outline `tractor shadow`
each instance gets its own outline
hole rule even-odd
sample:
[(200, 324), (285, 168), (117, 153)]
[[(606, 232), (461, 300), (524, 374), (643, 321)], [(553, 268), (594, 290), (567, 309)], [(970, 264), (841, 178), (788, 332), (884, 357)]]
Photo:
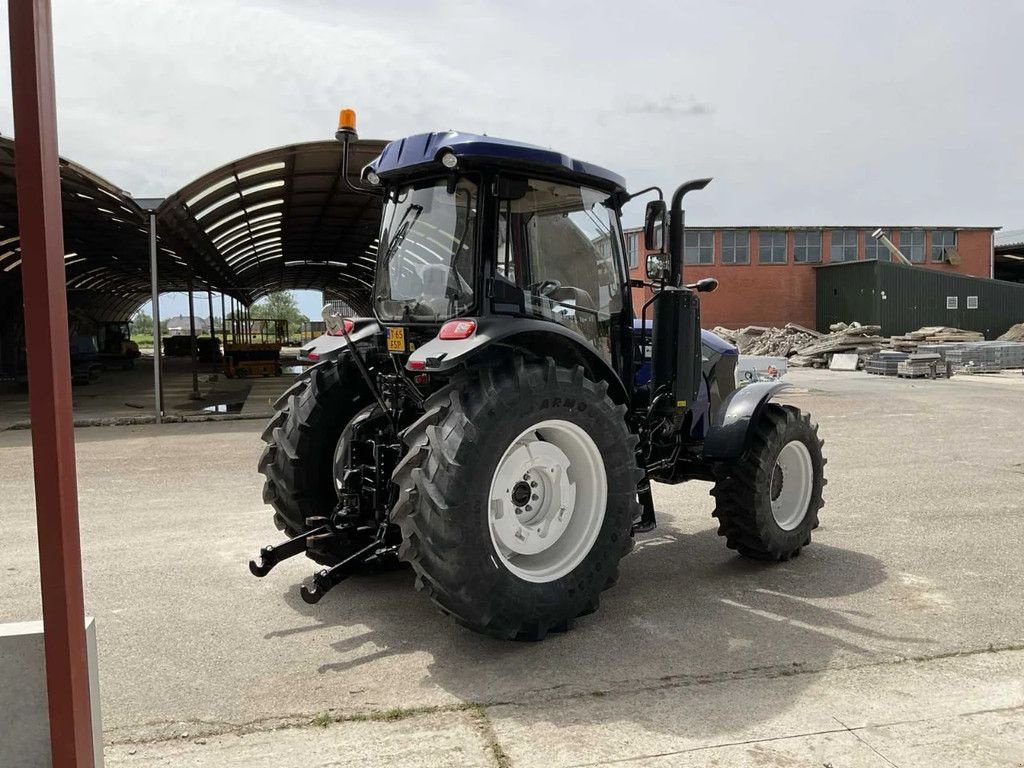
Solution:
[[(887, 581), (884, 565), (872, 556), (815, 542), (793, 561), (769, 566), (743, 559), (725, 548), (713, 529), (686, 535), (669, 529), (639, 540), (636, 549), (623, 562), (619, 584), (605, 593), (598, 613), (580, 620), (570, 633), (551, 635), (542, 643), (502, 642), (471, 633), (440, 614), (427, 598), (413, 590), (411, 570), (353, 578), (316, 606), (304, 604), (293, 589), (284, 601), (310, 623), (268, 634), (268, 641), (307, 631), (341, 630), (345, 637), (325, 648), (325, 662), (314, 671), (342, 687), (397, 663), (412, 667), (420, 678), (407, 680), (412, 692), (378, 691), (378, 698), (398, 697), (386, 706), (414, 706), (418, 691), (439, 689), (465, 702), (517, 704), (516, 718), (570, 724), (581, 720), (619, 722), (626, 716), (614, 700), (646, 691), (657, 696), (658, 706), (628, 706), (628, 719), (651, 731), (709, 736), (741, 730), (797, 704), (800, 692), (816, 680), (814, 672), (831, 666), (864, 663), (885, 656), (922, 653), (931, 640), (888, 632), (869, 598), (850, 599)], [(741, 708), (710, 702), (713, 718), (690, 706), (693, 695), (716, 696), (706, 683), (745, 681)], [(409, 654), (430, 654), (428, 666), (395, 657)], [(786, 677), (784, 686), (758, 684), (760, 679)]]

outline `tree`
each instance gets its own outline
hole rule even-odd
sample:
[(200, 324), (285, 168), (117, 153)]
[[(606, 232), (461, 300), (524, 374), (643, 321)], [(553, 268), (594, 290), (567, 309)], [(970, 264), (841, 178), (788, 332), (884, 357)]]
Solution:
[(140, 309), (132, 318), (132, 330), (133, 334), (146, 335), (152, 335), (153, 331), (153, 326), (152, 317)]
[(273, 292), (252, 306), (251, 311), (251, 317), (255, 319), (282, 319), (287, 320), (289, 327), (289, 333), (296, 333), (303, 322), (307, 322), (308, 318), (299, 311), (296, 299), (292, 293), (287, 291)]

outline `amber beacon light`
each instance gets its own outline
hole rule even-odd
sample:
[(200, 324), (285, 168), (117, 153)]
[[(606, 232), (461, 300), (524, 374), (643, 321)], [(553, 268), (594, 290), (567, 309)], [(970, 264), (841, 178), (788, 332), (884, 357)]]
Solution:
[(356, 123), (356, 114), (354, 110), (350, 109), (341, 109), (339, 113), (338, 126), (336, 133), (336, 138), (340, 140), (351, 138), (357, 138)]

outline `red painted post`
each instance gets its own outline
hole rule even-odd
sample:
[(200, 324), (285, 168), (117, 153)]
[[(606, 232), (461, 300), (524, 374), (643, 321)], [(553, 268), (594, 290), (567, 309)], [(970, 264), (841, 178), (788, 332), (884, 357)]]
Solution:
[(52, 25), (49, 0), (8, 0), (14, 124), (16, 138), (15, 159), (22, 265), (31, 422), (52, 764), (55, 768), (94, 768), (93, 758), (77, 496), (59, 169), (53, 65)]

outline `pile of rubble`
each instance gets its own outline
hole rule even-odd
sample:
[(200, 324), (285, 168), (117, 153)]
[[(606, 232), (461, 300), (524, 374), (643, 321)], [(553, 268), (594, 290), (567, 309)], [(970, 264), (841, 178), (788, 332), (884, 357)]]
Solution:
[(823, 336), (823, 334), (796, 324), (791, 323), (782, 328), (755, 326), (749, 326), (735, 331), (721, 327), (714, 328), (712, 332), (737, 347), (741, 354), (752, 356), (788, 357), (798, 349)]
[(782, 328), (750, 326), (734, 331), (719, 327), (714, 328), (712, 332), (735, 345), (742, 355), (787, 357), (791, 366), (804, 366), (823, 367), (827, 366), (831, 355), (838, 352), (854, 352), (864, 358), (877, 351), (886, 340), (878, 336), (880, 326), (865, 326), (858, 323), (838, 323), (830, 327), (830, 333), (826, 334), (792, 323)]
[(1024, 342), (1024, 322), (1012, 326), (1009, 330), (1002, 335), (998, 337), (998, 341), (1005, 341)]
[[(742, 355), (788, 357), (790, 367), (827, 367), (833, 354), (839, 353), (851, 353), (859, 356), (858, 368), (863, 368), (870, 357), (881, 351), (895, 350), (906, 353), (916, 353), (919, 346), (927, 347), (922, 352), (936, 353), (942, 347), (983, 340), (982, 334), (950, 327), (932, 326), (901, 336), (889, 338), (880, 336), (880, 326), (855, 323), (833, 323), (829, 333), (825, 334), (791, 323), (782, 328), (750, 326), (734, 331), (717, 326), (712, 332), (735, 345)], [(1001, 339), (1012, 341), (1024, 340), (1024, 322), (1010, 329)]]

